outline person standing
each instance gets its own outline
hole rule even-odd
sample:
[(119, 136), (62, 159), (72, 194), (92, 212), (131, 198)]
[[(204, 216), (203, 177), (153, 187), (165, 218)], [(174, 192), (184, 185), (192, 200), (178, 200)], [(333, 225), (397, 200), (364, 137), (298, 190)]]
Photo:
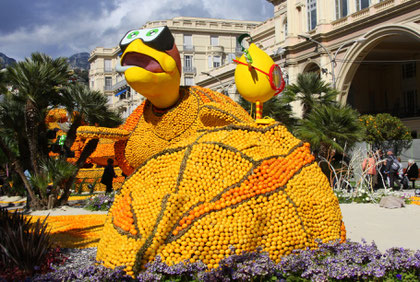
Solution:
[(375, 182), (376, 178), (376, 172), (377, 174), (376, 168), (375, 159), (372, 152), (369, 152), (368, 155), (367, 159), (366, 157), (362, 164), (362, 168), (363, 170), (366, 174), (369, 185), (369, 186), (372, 190), (373, 188), (376, 184)]
[(381, 149), (378, 149), (374, 155), (376, 163), (376, 170), (377, 172), (375, 176), (376, 179), (375, 179), (374, 183), (376, 183), (375, 188), (377, 189), (384, 188), (387, 182), (387, 177), (385, 172), (386, 170), (384, 155)]
[(392, 150), (388, 150), (387, 152), (386, 167), (386, 171), (388, 175), (389, 179), (389, 186), (391, 189), (395, 189), (394, 183), (396, 182), (399, 187), (398, 180), (398, 170), (400, 169), (400, 165)]
[[(32, 199), (31, 198), (29, 191), (26, 189), (25, 188), (26, 192), (26, 199), (25, 210), (29, 210), (30, 208), (30, 204)], [(31, 174), (27, 168), (24, 172), (24, 174), (30, 185), (32, 186), (31, 182)], [(30, 187), (32, 188), (34, 187)]]
[(106, 185), (106, 193), (111, 193), (113, 190), (113, 178), (116, 178), (117, 176), (115, 173), (113, 165), (114, 161), (114, 160), (109, 158), (107, 161), (107, 165), (104, 170), (101, 180), (101, 183), (105, 185)]
[(408, 189), (408, 177), (407, 179), (404, 175), (403, 167), (401, 163), (401, 158), (399, 157), (397, 157), (399, 168), (397, 174), (399, 179), (402, 186), (401, 190), (402, 189)]
[(408, 165), (406, 169), (406, 171), (404, 175), (411, 181), (412, 181), (412, 188), (415, 189), (415, 178), (416, 180), (419, 176), (419, 172), (417, 164), (411, 159), (408, 160)]

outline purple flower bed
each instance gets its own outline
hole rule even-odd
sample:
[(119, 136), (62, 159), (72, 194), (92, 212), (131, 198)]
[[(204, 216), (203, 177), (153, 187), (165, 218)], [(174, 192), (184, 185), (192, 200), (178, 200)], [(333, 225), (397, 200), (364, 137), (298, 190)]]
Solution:
[(319, 249), (313, 250), (295, 250), (293, 254), (286, 257), (277, 265), (285, 276), (291, 275), (298, 276), (313, 281), (342, 280), (356, 280), (360, 279), (367, 280), (382, 281), (378, 278), (393, 278), (397, 279), (398, 275), (416, 279), (420, 279), (420, 250), (416, 252), (401, 248), (391, 248), (382, 254), (374, 243), (368, 244), (364, 241), (362, 244), (349, 241), (344, 244), (335, 243), (323, 244), (319, 244)]
[(102, 194), (94, 196), (90, 198), (85, 201), (84, 208), (89, 210), (96, 211), (105, 211), (109, 210), (113, 203), (115, 194), (111, 193), (112, 194)]
[(146, 264), (146, 270), (138, 275), (135, 280), (125, 275), (121, 268), (114, 270), (107, 269), (102, 266), (87, 265), (85, 269), (79, 269), (76, 273), (62, 269), (50, 274), (46, 281), (83, 281), (87, 280), (92, 281), (361, 281), (420, 281), (420, 250), (414, 251), (401, 248), (392, 248), (383, 253), (379, 251), (374, 243), (369, 244), (365, 242), (359, 243), (349, 241), (342, 244), (337, 243), (319, 244), (319, 248), (315, 250), (296, 250), (290, 255), (283, 258), (281, 262), (277, 264), (269, 259), (268, 254), (260, 251), (244, 253), (237, 255), (232, 247), (232, 255), (220, 261), (218, 268), (210, 270), (201, 262), (190, 263), (184, 262), (169, 266), (162, 262), (159, 256), (154, 262)]

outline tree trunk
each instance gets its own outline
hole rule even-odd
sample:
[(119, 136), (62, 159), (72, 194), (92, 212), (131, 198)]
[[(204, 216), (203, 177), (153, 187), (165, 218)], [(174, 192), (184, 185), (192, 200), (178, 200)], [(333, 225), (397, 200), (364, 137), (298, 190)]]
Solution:
[(65, 143), (65, 145), (69, 148), (71, 148), (77, 136), (77, 129), (81, 124), (82, 119), (80, 114), (76, 114), (74, 117), (74, 119), (67, 133), (67, 137)]
[(31, 161), (35, 174), (38, 175), (40, 174), (40, 170), (38, 162), (39, 161), (38, 138), (38, 112), (35, 104), (32, 100), (28, 99), (26, 103), (25, 110), (25, 124), (28, 141), (29, 148)]
[(309, 105), (305, 104), (303, 104), (302, 111), (302, 119), (306, 119), (312, 110), (312, 109)]
[(90, 139), (86, 144), (84, 147), (80, 157), (77, 161), (76, 164), (77, 169), (74, 175), (67, 180), (64, 184), (63, 188), (64, 192), (63, 194), (57, 203), (58, 206), (65, 204), (67, 202), (71, 192), (70, 191), (72, 185), (80, 168), (84, 165), (87, 159), (95, 150), (98, 144), (99, 140), (100, 139)]

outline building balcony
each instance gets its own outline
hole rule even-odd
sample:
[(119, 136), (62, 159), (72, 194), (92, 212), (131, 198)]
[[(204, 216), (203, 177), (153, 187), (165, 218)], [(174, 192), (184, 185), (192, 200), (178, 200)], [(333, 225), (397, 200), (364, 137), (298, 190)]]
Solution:
[(195, 51), (195, 47), (192, 45), (183, 45), (183, 52), (193, 52)]
[(353, 23), (362, 21), (369, 17), (373, 17), (378, 14), (378, 15), (388, 9), (387, 15), (393, 11), (393, 10), (397, 11), (396, 7), (402, 4), (412, 0), (385, 0), (375, 4), (371, 4), (370, 6), (360, 10), (352, 13), (344, 17), (338, 19), (332, 22), (332, 29), (336, 29), (353, 24)]
[(194, 67), (188, 67), (184, 66), (183, 69), (183, 73), (186, 74), (194, 74), (195, 76), (196, 72), (196, 68)]
[(207, 52), (210, 53), (224, 53), (224, 47), (222, 46), (207, 46)]
[(127, 83), (125, 79), (122, 80), (118, 82), (113, 85), (111, 90), (116, 91), (123, 88), (127, 86)]

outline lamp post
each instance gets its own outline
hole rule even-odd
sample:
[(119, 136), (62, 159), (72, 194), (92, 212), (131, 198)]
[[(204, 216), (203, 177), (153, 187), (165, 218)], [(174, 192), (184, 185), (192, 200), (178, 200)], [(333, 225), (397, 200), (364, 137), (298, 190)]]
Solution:
[(340, 50), (346, 45), (355, 43), (362, 42), (366, 40), (366, 38), (358, 38), (348, 41), (345, 42), (341, 44), (334, 54), (332, 58), (331, 54), (324, 45), (308, 36), (304, 35), (298, 35), (298, 37), (303, 38), (310, 41), (315, 43), (319, 46), (324, 49), (328, 56), (331, 64), (331, 71), (333, 88), (335, 89), (336, 87), (335, 69), (336, 63), (336, 58)]
[(298, 35), (299, 38), (303, 38), (316, 44), (322, 48), (327, 54), (329, 58), (331, 65), (331, 71), (333, 88), (335, 89), (336, 87), (335, 75), (334, 70), (334, 64), (333, 59), (330, 52), (328, 50), (324, 45), (308, 36), (304, 35)]
[(223, 93), (223, 94), (228, 95), (228, 93), (225, 88), (220, 79), (216, 76), (214, 76), (207, 72), (202, 72), (200, 73), (206, 75), (215, 79), (219, 82), (220, 85), (223, 90), (222, 89)]
[(336, 58), (340, 50), (345, 46), (349, 44), (351, 44), (365, 41), (367, 39), (360, 37), (362, 38), (358, 38), (345, 42), (339, 46), (339, 47), (334, 54), (333, 60), (334, 64), (335, 67), (337, 65), (336, 60)]

